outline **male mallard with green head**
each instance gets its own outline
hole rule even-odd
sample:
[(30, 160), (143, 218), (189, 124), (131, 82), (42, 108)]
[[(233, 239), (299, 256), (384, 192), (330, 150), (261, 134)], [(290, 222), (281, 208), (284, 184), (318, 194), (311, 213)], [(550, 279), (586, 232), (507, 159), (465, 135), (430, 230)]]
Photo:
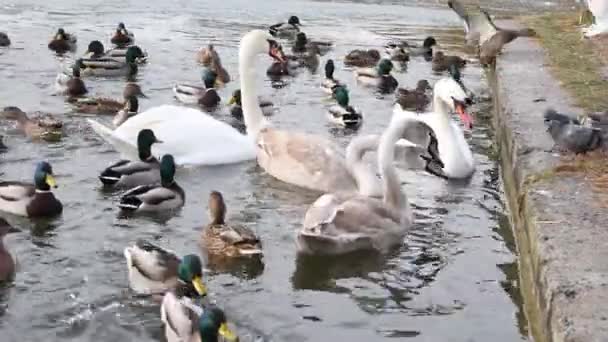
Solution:
[(393, 63), (388, 59), (382, 59), (375, 69), (367, 68), (360, 68), (355, 70), (356, 77), (357, 81), (365, 85), (375, 87), (382, 93), (391, 93), (397, 88), (398, 84), (397, 80), (390, 74), (393, 68)]
[(132, 76), (138, 73), (137, 59), (146, 57), (145, 55), (139, 47), (135, 46), (129, 46), (125, 54), (124, 60), (121, 61), (111, 58), (79, 59), (77, 62), (81, 70), (81, 75), (96, 76)]
[[(228, 103), (228, 105), (231, 105), (230, 112), (232, 116), (238, 120), (243, 121), (243, 113), (241, 99), (241, 89), (236, 89), (233, 94)], [(268, 116), (272, 115), (274, 112), (274, 104), (270, 101), (258, 98), (258, 103), (262, 111), (263, 115)]]
[(299, 18), (296, 16), (291, 16), (288, 20), (288, 22), (279, 23), (269, 26), (269, 33), (276, 37), (282, 38), (293, 39), (300, 30), (299, 27), (301, 24)]
[(77, 97), (85, 95), (88, 91), (83, 80), (80, 77), (80, 68), (79, 64), (75, 64), (72, 68), (72, 76), (62, 73), (57, 76), (55, 84), (57, 90), (60, 94), (65, 95), (69, 97)]
[(122, 23), (119, 23), (111, 39), (111, 43), (117, 46), (124, 46), (129, 45), (134, 43), (134, 35), (130, 32), (126, 30), (125, 24), (121, 22)]
[(334, 78), (335, 65), (333, 59), (328, 59), (325, 65), (325, 78), (322, 83), (321, 87), (326, 94), (334, 95), (335, 89), (339, 86), (343, 84)]
[(4, 218), (0, 218), (0, 283), (12, 280), (15, 272), (15, 263), (13, 258), (9, 252), (6, 248), (3, 241), (4, 237), (9, 233), (18, 232), (18, 230), (12, 227)]
[(0, 47), (6, 47), (10, 46), (11, 42), (7, 34), (3, 32), (0, 32)]
[(202, 79), (205, 87), (201, 87), (183, 84), (175, 85), (173, 89), (175, 97), (182, 103), (191, 104), (197, 104), (206, 109), (212, 109), (218, 106), (221, 101), (216, 89), (214, 87), (216, 82), (217, 74), (213, 71), (211, 69), (205, 68), (202, 73)]
[(57, 32), (52, 39), (48, 45), (48, 48), (58, 53), (64, 53), (69, 51), (73, 51), (76, 47), (77, 40), (75, 35), (70, 34), (66, 33), (63, 28), (59, 28)]
[(220, 309), (213, 305), (208, 305), (202, 308), (196, 305), (191, 301), (178, 298), (171, 293), (166, 293), (161, 310), (161, 319), (165, 326), (165, 334), (167, 342), (181, 342), (185, 341), (198, 342), (216, 342), (220, 341), (239, 342), (238, 336), (229, 329), (225, 313)]
[(431, 102), (432, 88), (427, 80), (419, 80), (415, 89), (399, 88), (396, 93), (396, 102), (400, 105), (403, 110), (414, 110), (418, 112), (423, 112)]
[(169, 155), (165, 155), (161, 158), (160, 167), (160, 172), (161, 184), (155, 183), (136, 187), (123, 194), (118, 205), (120, 209), (129, 212), (159, 212), (178, 209), (184, 205), (185, 199), (185, 194), (182, 188), (176, 182), (174, 178), (176, 168), (173, 156)]
[(445, 71), (449, 69), (451, 65), (461, 68), (466, 65), (466, 60), (459, 56), (451, 55), (446, 55), (440, 51), (436, 51), (433, 56), (432, 63), (432, 70), (436, 72), (440, 72)]
[(222, 195), (219, 191), (212, 191), (209, 197), (208, 204), (208, 211), (210, 222), (203, 230), (200, 241), (201, 246), (210, 256), (223, 257), (243, 257), (262, 256), (261, 242), (252, 230), (246, 227), (227, 223), (225, 220), (227, 208)]
[(130, 288), (137, 293), (150, 295), (157, 294), (161, 294), (176, 288), (180, 287), (190, 293), (195, 293), (201, 296), (206, 295), (207, 291), (202, 279), (202, 264), (200, 258), (195, 255), (187, 255), (180, 259), (174, 252), (170, 251), (144, 240), (139, 240), (133, 245), (125, 248), (124, 253), (127, 263), (129, 282)]
[(42, 140), (54, 142), (60, 140), (63, 133), (62, 131), (63, 123), (49, 114), (42, 114), (32, 119), (28, 117), (28, 115), (19, 108), (14, 106), (4, 107), (2, 111), (1, 116), (7, 119), (17, 120), (17, 129), (24, 133), (30, 140)]
[(57, 187), (53, 174), (53, 170), (51, 166), (48, 162), (43, 161), (38, 163), (34, 174), (34, 184), (16, 181), (10, 181), (0, 182), (0, 210), (16, 215), (30, 217), (51, 217), (56, 216), (62, 213), (63, 207), (61, 203), (54, 195), (51, 191), (51, 187)]
[(153, 131), (149, 129), (143, 129), (138, 133), (137, 141), (139, 161), (121, 160), (112, 164), (101, 173), (99, 177), (104, 186), (111, 187), (128, 187), (130, 188), (141, 185), (154, 184), (160, 182), (160, 165), (158, 161), (152, 154), (151, 149), (153, 144), (163, 142), (156, 138)]
[(349, 66), (362, 67), (372, 67), (376, 65), (381, 58), (379, 51), (375, 49), (365, 50), (356, 49), (347, 54), (344, 59), (344, 63)]
[(331, 106), (328, 110), (328, 117), (329, 121), (338, 125), (349, 128), (356, 128), (360, 126), (363, 120), (362, 112), (349, 105), (349, 99), (348, 90), (343, 86), (338, 86), (335, 90), (335, 97), (338, 104)]

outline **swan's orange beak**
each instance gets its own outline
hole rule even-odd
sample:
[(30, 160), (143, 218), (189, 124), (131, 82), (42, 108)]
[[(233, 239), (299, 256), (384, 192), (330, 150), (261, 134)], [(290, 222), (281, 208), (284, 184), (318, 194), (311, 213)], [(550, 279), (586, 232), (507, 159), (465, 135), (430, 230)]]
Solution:
[(271, 43), (269, 50), (269, 55), (273, 58), (277, 60), (282, 63), (286, 62), (285, 61), (285, 56), (280, 45), (272, 44)]
[(466, 108), (465, 104), (457, 102), (455, 105), (455, 109), (458, 114), (459, 115), (461, 120), (469, 130), (473, 128), (473, 120), (472, 116), (468, 113), (466, 112)]

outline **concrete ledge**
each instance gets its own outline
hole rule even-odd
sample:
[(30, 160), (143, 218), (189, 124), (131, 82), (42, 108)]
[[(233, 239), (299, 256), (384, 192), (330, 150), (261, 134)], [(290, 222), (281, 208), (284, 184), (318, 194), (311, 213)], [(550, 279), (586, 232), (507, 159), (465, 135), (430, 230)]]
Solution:
[[(487, 73), (494, 97), (494, 122), (511, 222), (518, 247), (522, 290), (531, 334), (537, 342), (564, 341), (581, 342), (608, 341), (608, 211), (594, 204), (594, 193), (582, 175), (551, 175), (547, 172), (559, 164), (559, 156), (549, 152), (553, 144), (544, 127), (542, 113), (549, 106), (559, 110), (580, 113), (578, 109), (572, 107), (570, 96), (563, 91), (545, 64), (545, 52), (536, 40), (519, 39), (506, 47), (502, 56), (498, 58), (496, 69)], [(500, 22), (502, 27), (516, 27), (515, 22)]]

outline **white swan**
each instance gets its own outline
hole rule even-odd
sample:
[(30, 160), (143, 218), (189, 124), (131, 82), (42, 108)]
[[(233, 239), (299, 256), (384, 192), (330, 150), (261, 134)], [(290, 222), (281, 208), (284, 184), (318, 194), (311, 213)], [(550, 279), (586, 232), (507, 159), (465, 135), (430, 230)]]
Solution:
[[(433, 112), (419, 113), (403, 110), (399, 104), (395, 104), (393, 117), (406, 117), (424, 124), (431, 128), (438, 142), (439, 157), (443, 163), (442, 173), (445, 177), (453, 179), (461, 179), (466, 178), (473, 174), (475, 166), (472, 152), (460, 127), (450, 117), (450, 112), (456, 111), (465, 125), (472, 127), (472, 120), (470, 116), (465, 110), (469, 100), (466, 94), (458, 83), (451, 78), (443, 78), (436, 83), (434, 87)], [(405, 135), (409, 140), (418, 145), (429, 146), (429, 136), (425, 130), (419, 131), (414, 124)]]
[(327, 193), (318, 198), (308, 210), (305, 217), (302, 229), (298, 232), (297, 247), (299, 252), (310, 254), (341, 254), (359, 250), (377, 250), (385, 253), (391, 247), (402, 243), (403, 237), (413, 222), (413, 217), (406, 195), (402, 193), (400, 183), (393, 162), (396, 143), (411, 124), (419, 124), (418, 121), (406, 116), (399, 116), (392, 119), (389, 126), (380, 139), (378, 150), (378, 163), (382, 179), (383, 193), (383, 199), (373, 198), (357, 194), (333, 193)]

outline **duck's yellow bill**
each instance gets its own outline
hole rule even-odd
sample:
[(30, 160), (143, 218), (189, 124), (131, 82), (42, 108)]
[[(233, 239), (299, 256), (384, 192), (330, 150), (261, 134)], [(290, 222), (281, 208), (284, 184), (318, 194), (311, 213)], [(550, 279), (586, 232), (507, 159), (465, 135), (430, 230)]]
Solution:
[(221, 336), (225, 339), (232, 342), (237, 341), (238, 341), (238, 338), (235, 333), (232, 332), (228, 327), (226, 323), (227, 322), (225, 322), (220, 325), (220, 327), (218, 331), (220, 335)]
[(234, 96), (230, 98), (228, 102), (228, 105), (232, 105), (232, 104), (236, 103), (236, 99)]
[(208, 293), (207, 292), (206, 287), (202, 281), (201, 277), (197, 277), (199, 276), (192, 278), (192, 283), (195, 289), (199, 295), (204, 296)]
[(47, 174), (45, 180), (46, 182), (50, 187), (57, 188), (56, 182), (53, 176), (49, 174)]

